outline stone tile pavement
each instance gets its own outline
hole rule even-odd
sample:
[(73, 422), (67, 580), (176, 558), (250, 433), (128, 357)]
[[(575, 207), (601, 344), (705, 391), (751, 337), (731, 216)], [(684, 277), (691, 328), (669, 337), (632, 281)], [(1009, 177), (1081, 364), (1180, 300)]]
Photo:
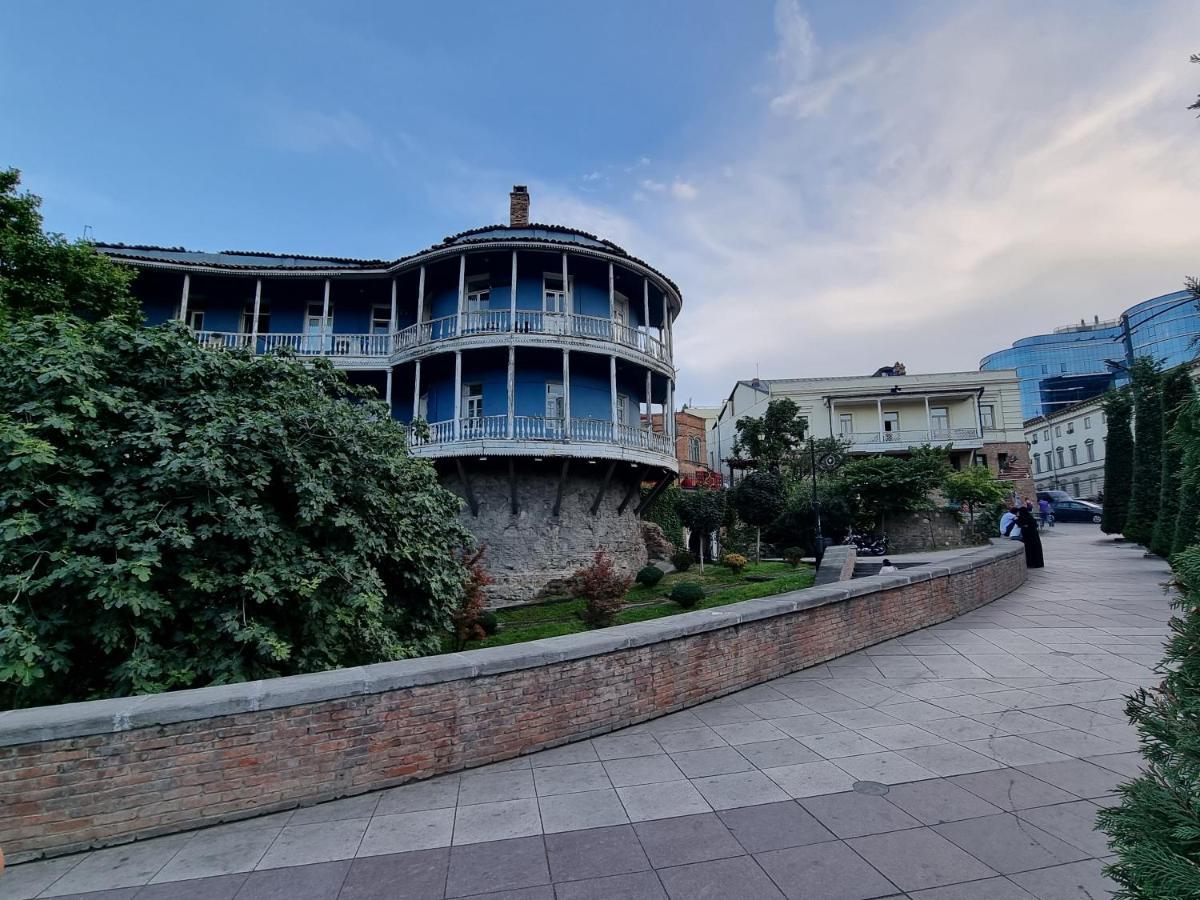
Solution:
[(1122, 696), (1153, 682), (1169, 615), (1165, 564), (1103, 538), (1094, 526), (1062, 526), (1045, 535), (1046, 566), (1017, 591), (969, 615), (638, 727), (455, 775), (276, 815), (12, 868), (0, 881), (1, 900), (47, 897), (299, 900), (489, 897), (495, 900), (638, 900), (642, 898), (918, 898), (922, 900), (1071, 900), (1109, 895), (1101, 870), (1106, 841), (1093, 827), (1095, 812), (1139, 766), (1136, 735), (1124, 717)]

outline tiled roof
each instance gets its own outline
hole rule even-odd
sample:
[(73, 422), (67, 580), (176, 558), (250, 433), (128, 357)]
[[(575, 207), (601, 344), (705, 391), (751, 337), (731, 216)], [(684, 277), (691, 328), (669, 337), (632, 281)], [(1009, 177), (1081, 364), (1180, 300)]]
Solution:
[(233, 270), (256, 269), (299, 270), (326, 269), (343, 271), (372, 270), (395, 267), (429, 253), (450, 247), (516, 240), (559, 247), (580, 246), (604, 251), (627, 259), (652, 271), (679, 294), (679, 288), (672, 280), (646, 262), (633, 256), (616, 244), (580, 230), (558, 225), (535, 223), (526, 226), (489, 225), (449, 235), (438, 243), (418, 252), (392, 260), (343, 258), (250, 251), (222, 251), (213, 253), (189, 250), (185, 248), (98, 242), (97, 248), (110, 256), (131, 261), (161, 262), (179, 265), (214, 266)]

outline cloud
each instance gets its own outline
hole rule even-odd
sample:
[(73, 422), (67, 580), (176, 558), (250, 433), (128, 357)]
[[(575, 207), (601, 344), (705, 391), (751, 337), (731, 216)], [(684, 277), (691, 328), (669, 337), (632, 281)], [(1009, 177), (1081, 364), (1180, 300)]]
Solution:
[(1184, 109), (1195, 97), (1196, 70), (1188, 65), (1190, 37), (1200, 28), (1200, 10), (1191, 5), (1022, 7), (1022, 15), (992, 4), (935, 7), (947, 16), (901, 21), (884, 34), (822, 49), (795, 1), (776, 6), (777, 46), (764, 54), (779, 79), (736, 143), (719, 134), (689, 157), (669, 161), (690, 174), (686, 182), (640, 181), (642, 197), (687, 194), (688, 203), (641, 203), (625, 222), (627, 247), (678, 280), (686, 300), (675, 338), (681, 395), (708, 402), (726, 394), (734, 380), (761, 370), (763, 377), (856, 374), (900, 358), (913, 371), (973, 370), (981, 357), (1021, 337), (1094, 315), (1108, 318), (1136, 301), (1177, 289), (1196, 270), (1200, 228), (1200, 125)]

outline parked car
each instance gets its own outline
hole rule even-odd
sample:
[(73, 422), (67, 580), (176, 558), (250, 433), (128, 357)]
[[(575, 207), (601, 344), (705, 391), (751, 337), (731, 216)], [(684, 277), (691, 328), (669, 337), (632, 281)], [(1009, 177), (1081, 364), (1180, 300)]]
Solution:
[(1056, 522), (1090, 522), (1098, 524), (1102, 521), (1103, 508), (1099, 505), (1085, 501), (1070, 499), (1053, 502), (1053, 514)]

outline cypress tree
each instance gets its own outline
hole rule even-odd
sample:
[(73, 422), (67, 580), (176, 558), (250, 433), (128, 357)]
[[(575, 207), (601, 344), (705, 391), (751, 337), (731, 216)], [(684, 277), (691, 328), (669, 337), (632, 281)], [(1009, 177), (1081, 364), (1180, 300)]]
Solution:
[(1183, 448), (1175, 429), (1182, 410), (1193, 394), (1192, 380), (1186, 367), (1176, 367), (1162, 377), (1162, 443), (1158, 512), (1151, 538), (1150, 551), (1167, 558), (1172, 552), (1179, 507), (1179, 495), (1181, 484), (1181, 465)]
[(1149, 547), (1158, 513), (1162, 447), (1162, 378), (1159, 366), (1150, 358), (1142, 357), (1135, 361), (1132, 370), (1133, 415), (1136, 438), (1134, 445), (1132, 486), (1128, 516), (1123, 534), (1129, 540)]
[(1104, 400), (1104, 408), (1107, 421), (1107, 434), (1105, 466), (1105, 491), (1101, 529), (1105, 534), (1121, 534), (1128, 516), (1132, 481), (1133, 456), (1134, 444), (1130, 424), (1131, 404), (1128, 390), (1109, 391)]
[(1176, 421), (1173, 437), (1182, 448), (1180, 468), (1180, 487), (1171, 554), (1178, 554), (1194, 543), (1200, 543), (1200, 399), (1193, 393), (1192, 397), (1186, 402)]
[(1139, 689), (1128, 701), (1126, 712), (1139, 732), (1146, 769), (1133, 781), (1118, 788), (1121, 805), (1102, 811), (1097, 819), (1118, 859), (1105, 870), (1120, 886), (1119, 897), (1141, 900), (1195, 900), (1200, 897), (1200, 682), (1200, 545), (1194, 545), (1173, 559), (1180, 594), (1173, 603), (1179, 614), (1170, 621), (1171, 634), (1160, 670), (1166, 675), (1154, 690)]

